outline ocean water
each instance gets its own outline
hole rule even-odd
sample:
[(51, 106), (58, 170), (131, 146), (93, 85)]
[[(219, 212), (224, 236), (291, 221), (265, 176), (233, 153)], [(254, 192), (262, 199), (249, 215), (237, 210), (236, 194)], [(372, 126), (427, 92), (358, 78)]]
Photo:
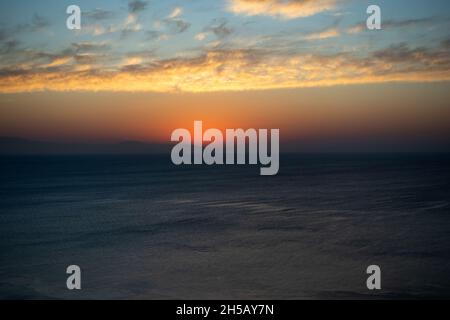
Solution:
[[(0, 157), (0, 298), (5, 299), (345, 299), (450, 298), (450, 156), (441, 154), (415, 155), (325, 155), (282, 155), (279, 175), (274, 177), (259, 176), (259, 166), (175, 167), (166, 156), (96, 156)], [(66, 267), (74, 263), (82, 268), (82, 291), (66, 290)], [(366, 267), (373, 264), (380, 265), (382, 272), (382, 290), (374, 292), (366, 288)]]

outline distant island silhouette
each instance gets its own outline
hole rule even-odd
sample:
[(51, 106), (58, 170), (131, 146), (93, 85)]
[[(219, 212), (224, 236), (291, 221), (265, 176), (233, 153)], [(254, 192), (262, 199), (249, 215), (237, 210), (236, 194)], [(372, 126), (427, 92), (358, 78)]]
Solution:
[(55, 142), (32, 140), (14, 137), (0, 137), (0, 155), (49, 155), (53, 154), (58, 155), (85, 154), (170, 154), (170, 144), (161, 144), (149, 143), (138, 141), (125, 141), (114, 143), (83, 143)]

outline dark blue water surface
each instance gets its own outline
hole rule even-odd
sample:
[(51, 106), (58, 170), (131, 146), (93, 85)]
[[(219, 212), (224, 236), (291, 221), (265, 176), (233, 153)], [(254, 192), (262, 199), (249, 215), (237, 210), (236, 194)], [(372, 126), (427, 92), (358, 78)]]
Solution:
[[(337, 298), (421, 298), (450, 297), (450, 156), (441, 154), (417, 155), (282, 155), (280, 174), (273, 177), (259, 176), (259, 166), (175, 167), (167, 156), (96, 156), (0, 157), (0, 298), (127, 299), (207, 299), (246, 298), (250, 299)], [(366, 289), (366, 268), (373, 263), (382, 268), (382, 291), (372, 292)], [(82, 291), (66, 290), (66, 267), (73, 263), (82, 267)]]

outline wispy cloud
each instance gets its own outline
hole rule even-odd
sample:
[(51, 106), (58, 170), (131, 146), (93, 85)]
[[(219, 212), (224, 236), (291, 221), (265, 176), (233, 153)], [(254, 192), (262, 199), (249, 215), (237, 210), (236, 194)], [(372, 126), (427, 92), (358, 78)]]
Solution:
[(148, 2), (147, 1), (133, 0), (135, 1), (131, 1), (128, 3), (128, 7), (129, 13), (134, 14), (138, 13), (145, 10), (147, 8), (148, 4)]
[(48, 19), (37, 14), (34, 14), (33, 16), (31, 26), (30, 24), (31, 29), (36, 30), (40, 30), (46, 27), (50, 26), (50, 22)]
[(197, 34), (196, 34), (194, 38), (199, 41), (202, 41), (212, 34), (216, 36), (217, 38), (222, 39), (232, 35), (232, 34), (234, 30), (228, 25), (228, 21), (226, 19), (222, 18), (223, 19), (214, 19), (210, 24), (203, 28), (203, 31)]
[(137, 16), (133, 14), (129, 14), (123, 25), (121, 29), (121, 37), (122, 39), (127, 37), (131, 34), (135, 32), (141, 31), (143, 28), (141, 23), (139, 23), (138, 18)]
[(367, 30), (366, 23), (359, 23), (357, 24), (352, 26), (346, 29), (347, 33), (354, 34), (355, 34), (365, 31), (363, 30)]
[(206, 32), (201, 32), (197, 34), (196, 34), (194, 38), (199, 41), (202, 41), (206, 39), (208, 35), (208, 33)]
[[(435, 25), (440, 22), (446, 20), (435, 17), (427, 17), (423, 18), (412, 19), (400, 20), (387, 20), (383, 21), (382, 25), (382, 29), (387, 30), (397, 28), (410, 27), (414, 27), (430, 25)], [(365, 22), (361, 22), (348, 28), (346, 32), (353, 34), (362, 32), (368, 29)]]
[(20, 24), (13, 26), (3, 27), (0, 31), (0, 41), (16, 36), (20, 34), (31, 32), (38, 32), (43, 30), (51, 26), (51, 23), (49, 19), (45, 17), (35, 13), (32, 17), (30, 23)]
[(168, 18), (173, 19), (178, 17), (183, 13), (183, 9), (180, 7), (175, 7), (172, 11)]
[(154, 30), (148, 30), (150, 31), (146, 31), (145, 36), (146, 34), (146, 40), (152, 41), (155, 40), (165, 40), (167, 37), (167, 35), (160, 31)]
[(83, 12), (83, 18), (88, 20), (89, 21), (101, 21), (113, 18), (114, 16), (114, 12), (98, 8), (93, 10)]
[(390, 28), (408, 27), (413, 26), (420, 26), (438, 22), (439, 20), (438, 18), (428, 17), (424, 18), (413, 19), (399, 20), (387, 20), (383, 22), (383, 29)]
[(175, 34), (183, 33), (185, 31), (191, 26), (191, 24), (182, 19), (181, 16), (184, 10), (180, 7), (175, 7), (172, 11), (162, 22), (168, 28), (170, 33)]
[(215, 19), (210, 25), (206, 27), (204, 31), (207, 32), (211, 32), (219, 38), (223, 38), (228, 36), (232, 34), (233, 33), (233, 29), (229, 26), (227, 20), (223, 19)]
[(333, 27), (319, 32), (311, 33), (305, 36), (303, 39), (308, 40), (319, 40), (326, 39), (339, 36), (340, 34), (339, 30), (338, 29)]
[(185, 32), (190, 26), (190, 23), (187, 22), (181, 19), (166, 19), (165, 18), (164, 23), (168, 28), (170, 32), (176, 34)]

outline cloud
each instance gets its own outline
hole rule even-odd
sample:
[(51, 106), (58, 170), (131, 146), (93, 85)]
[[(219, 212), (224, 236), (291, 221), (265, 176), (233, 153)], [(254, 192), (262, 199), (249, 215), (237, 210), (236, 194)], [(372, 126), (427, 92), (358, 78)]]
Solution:
[(202, 41), (208, 37), (208, 35), (213, 34), (218, 38), (221, 39), (225, 38), (229, 36), (233, 33), (233, 29), (232, 28), (228, 26), (228, 24), (227, 20), (223, 19), (214, 19), (209, 25), (204, 28), (202, 32), (196, 34), (194, 38), (199, 41)]
[(37, 51), (28, 49), (22, 49), (16, 46), (10, 48), (9, 52), (1, 51), (1, 61), (6, 63), (5, 67), (0, 64), (1, 75), (9, 74), (24, 75), (36, 75), (48, 73), (69, 72), (76, 72), (81, 68), (94, 65), (109, 58), (110, 45), (106, 43), (101, 43), (82, 42), (78, 43), (73, 43), (68, 47), (58, 52)]
[(65, 52), (59, 54), (22, 52), (29, 61), (34, 61), (35, 65), (25, 66), (21, 63), (0, 69), (1, 92), (22, 92), (43, 90), (66, 91), (77, 90), (100, 91), (120, 91), (135, 92), (139, 91), (168, 92), (178, 91), (195, 92), (257, 90), (284, 88), (293, 88), (401, 81), (408, 82), (450, 81), (450, 54), (448, 42), (444, 41), (441, 45), (435, 48), (411, 47), (405, 44), (391, 46), (362, 56), (360, 52), (347, 52), (332, 54), (315, 54), (281, 51), (277, 48), (265, 49), (211, 49), (195, 56), (161, 59), (151, 55), (130, 55), (123, 57), (117, 62), (105, 53), (88, 50), (89, 44), (73, 45)]
[(121, 39), (124, 39), (136, 32), (141, 31), (143, 27), (139, 20), (138, 12), (143, 10), (147, 4), (147, 2), (137, 1), (129, 2), (129, 13), (121, 23), (111, 23), (107, 25), (103, 23), (103, 20), (107, 20), (115, 17), (114, 12), (101, 9), (97, 9), (83, 13), (83, 17), (86, 17), (87, 23), (83, 25), (83, 28), (78, 32), (82, 34), (89, 34), (95, 36), (99, 36), (108, 34), (119, 33)]
[(397, 64), (401, 66), (409, 63), (413, 63), (413, 66), (418, 64), (431, 68), (438, 66), (448, 67), (450, 57), (449, 54), (448, 47), (444, 41), (441, 45), (442, 50), (432, 50), (424, 47), (410, 48), (405, 42), (397, 45), (393, 45), (385, 49), (374, 52), (373, 57), (377, 59), (393, 65), (393, 67), (398, 68)]
[(89, 11), (83, 12), (83, 18), (84, 18), (91, 21), (101, 21), (113, 18), (114, 17), (114, 13), (113, 12), (97, 8), (91, 11)]
[(336, 6), (336, 0), (229, 0), (228, 10), (236, 14), (242, 14), (250, 16), (261, 15), (276, 17), (287, 19), (291, 19), (310, 16), (326, 11), (334, 9)]
[(181, 19), (166, 19), (165, 21), (164, 19), (164, 24), (168, 27), (170, 32), (174, 34), (177, 34), (185, 32), (190, 26), (191, 24)]
[(382, 23), (383, 30), (384, 29), (393, 28), (406, 27), (424, 25), (432, 23), (436, 23), (438, 19), (432, 17), (429, 17), (425, 18), (412, 19), (402, 20), (387, 20)]
[(336, 28), (330, 28), (323, 31), (309, 34), (302, 39), (307, 40), (319, 40), (326, 39), (339, 36), (339, 30)]
[(215, 19), (209, 26), (205, 28), (204, 32), (211, 32), (217, 36), (219, 38), (223, 38), (228, 36), (232, 34), (233, 33), (233, 29), (232, 28), (227, 26), (227, 21), (224, 19)]
[(152, 41), (155, 40), (167, 40), (167, 35), (164, 33), (159, 31), (153, 30), (148, 30), (150, 31), (146, 31), (145, 36), (146, 40)]
[(156, 59), (155, 50), (141, 50), (139, 51), (133, 51), (126, 54), (126, 58), (131, 59), (140, 59), (142, 62), (149, 59), (153, 61)]
[(357, 24), (352, 26), (347, 29), (347, 33), (354, 34), (356, 34), (365, 31), (367, 28), (366, 23), (359, 23)]
[(129, 13), (134, 14), (138, 13), (145, 10), (147, 7), (148, 3), (147, 1), (133, 0), (135, 1), (130, 1), (128, 4), (128, 9)]
[(0, 40), (0, 54), (4, 55), (7, 54), (15, 52), (17, 50), (20, 43), (19, 41), (15, 40), (7, 40), (9, 41), (1, 42)]
[(14, 43), (14, 48), (18, 42), (13, 38), (25, 33), (36, 32), (41, 31), (51, 25), (51, 21), (46, 18), (35, 13), (32, 17), (30, 23), (15, 25), (7, 27), (2, 27), (0, 30), (0, 45), (3, 49), (0, 48), (0, 50), (6, 51), (5, 47), (11, 47)]
[(109, 50), (111, 47), (108, 43), (104, 42), (79, 42), (77, 43), (72, 43), (71, 46), (66, 52), (78, 53), (85, 52), (103, 52)]
[(169, 19), (173, 19), (178, 17), (183, 13), (183, 9), (181, 7), (178, 7), (174, 8), (170, 15), (168, 17)]
[(30, 23), (17, 25), (13, 28), (9, 30), (6, 31), (11, 34), (15, 34), (27, 32), (35, 32), (40, 31), (50, 26), (51, 24), (50, 20), (46, 18), (35, 13), (32, 18)]
[(208, 35), (206, 32), (201, 32), (197, 34), (196, 34), (194, 38), (199, 41), (202, 41), (206, 39)]
[(49, 26), (50, 26), (50, 21), (44, 17), (41, 16), (37, 14), (34, 14), (32, 20), (32, 22), (30, 26), (32, 30), (40, 30)]
[[(425, 18), (412, 19), (402, 20), (386, 20), (382, 22), (382, 29), (386, 30), (396, 28), (410, 27), (428, 25), (435, 24), (441, 20), (435, 17), (427, 17)], [(352, 26), (347, 29), (347, 33), (356, 34), (367, 30), (366, 22), (362, 22)]]
[(121, 39), (124, 39), (133, 34), (142, 30), (143, 28), (141, 23), (139, 23), (138, 18), (137, 16), (133, 14), (129, 14), (126, 19), (125, 21), (119, 30)]
[(128, 14), (123, 22), (106, 25), (100, 22), (113, 18), (115, 16), (114, 12), (101, 9), (97, 9), (83, 13), (88, 23), (78, 32), (82, 34), (89, 34), (95, 36), (99, 36), (116, 33), (120, 34), (120, 39), (124, 39), (137, 32), (141, 31), (143, 27), (139, 21), (139, 17), (138, 13), (146, 9), (148, 2), (146, 1), (130, 1), (128, 4)]
[(190, 23), (185, 21), (180, 17), (183, 12), (183, 8), (179, 7), (174, 8), (174, 9), (169, 16), (162, 21), (165, 26), (169, 29), (170, 33), (175, 34), (177, 34), (182, 33), (188, 29), (191, 25)]

